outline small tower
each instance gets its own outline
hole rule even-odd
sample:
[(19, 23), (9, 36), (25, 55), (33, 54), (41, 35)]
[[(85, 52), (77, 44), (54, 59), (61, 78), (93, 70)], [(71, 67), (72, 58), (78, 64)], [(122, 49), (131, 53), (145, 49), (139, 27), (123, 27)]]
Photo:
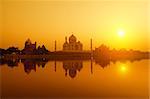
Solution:
[(56, 39), (55, 41), (55, 53), (57, 49), (56, 48), (57, 47), (56, 44)]
[(36, 48), (37, 42), (35, 42), (35, 50)]
[(92, 48), (92, 37), (90, 40), (91, 47), (90, 45), (91, 49), (91, 53), (93, 49)]
[(93, 50), (92, 46), (93, 48), (92, 41), (92, 37), (90, 40), (90, 46), (91, 54), (91, 58), (93, 58)]
[(67, 44), (67, 37), (65, 37), (65, 41)]

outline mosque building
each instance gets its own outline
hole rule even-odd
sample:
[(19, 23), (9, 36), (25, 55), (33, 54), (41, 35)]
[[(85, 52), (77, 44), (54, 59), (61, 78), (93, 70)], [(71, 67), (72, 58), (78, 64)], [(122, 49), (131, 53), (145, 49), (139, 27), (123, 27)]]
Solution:
[(77, 39), (73, 34), (69, 37), (69, 41), (68, 41), (66, 36), (65, 38), (65, 43), (63, 45), (63, 51), (82, 51), (83, 49), (83, 44), (79, 41), (77, 41)]
[(26, 54), (34, 54), (34, 52), (36, 49), (36, 41), (33, 45), (30, 39), (27, 39), (26, 43), (25, 41), (25, 46), (23, 50), (23, 53)]

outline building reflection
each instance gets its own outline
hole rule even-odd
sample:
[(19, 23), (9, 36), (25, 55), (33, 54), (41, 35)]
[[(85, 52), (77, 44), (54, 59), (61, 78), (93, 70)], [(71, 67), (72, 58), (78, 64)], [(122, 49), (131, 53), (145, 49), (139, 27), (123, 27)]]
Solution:
[(45, 59), (24, 59), (20, 61), (22, 62), (24, 66), (24, 70), (28, 75), (32, 70), (36, 72), (36, 64), (39, 68), (40, 67), (44, 68), (46, 63), (49, 61)]
[(19, 62), (19, 59), (11, 59), (7, 60), (1, 59), (0, 61), (0, 65), (7, 64), (7, 66), (13, 68), (13, 67), (17, 67)]
[(95, 63), (100, 65), (103, 69), (110, 65), (110, 60), (100, 59), (95, 59)]
[[(7, 64), (8, 67), (12, 67), (12, 68), (16, 66), (18, 66), (19, 62), (23, 63), (25, 73), (29, 74), (30, 73), (32, 72), (30, 71), (34, 71), (36, 72), (37, 67), (40, 67), (45, 68), (45, 67), (48, 62), (48, 61), (52, 61), (50, 59), (42, 58), (38, 59), (1, 59), (0, 62), (0, 66), (4, 66), (4, 64)], [(63, 62), (62, 66), (65, 72), (64, 73), (67, 78), (68, 76), (72, 78), (75, 78), (80, 71), (82, 70), (83, 66), (83, 61), (85, 60), (58, 60)], [(109, 59), (95, 58), (96, 59), (92, 58), (90, 59), (92, 60), (88, 60), (92, 63), (90, 64), (91, 66), (91, 74), (93, 74), (94, 67), (93, 66), (93, 62), (97, 64), (104, 69), (105, 68), (110, 65), (110, 62), (113, 62), (115, 65), (116, 61), (110, 61)], [(52, 60), (54, 63), (54, 70), (56, 73), (57, 65), (57, 60)], [(122, 65), (121, 64), (121, 69), (120, 69), (122, 72), (126, 71), (126, 66)], [(133, 60), (128, 60), (131, 61)], [(134, 61), (136, 61), (135, 59)]]
[(20, 59), (13, 59), (8, 61), (8, 66), (13, 68), (14, 67), (18, 66), (19, 60)]
[(36, 62), (32, 60), (26, 59), (27, 60), (22, 60), (22, 62), (24, 65), (24, 70), (28, 75), (31, 71), (32, 70), (36, 71)]
[(71, 78), (75, 78), (77, 74), (77, 72), (80, 72), (83, 67), (83, 62), (79, 60), (72, 60), (74, 61), (70, 60), (65, 60), (67, 61), (63, 61), (63, 68), (65, 71), (65, 77), (66, 75), (67, 77), (68, 73)]
[(44, 68), (46, 64), (48, 61), (49, 60), (44, 60), (46, 59), (40, 61), (36, 61), (36, 64), (39, 66), (37, 67), (41, 67)]

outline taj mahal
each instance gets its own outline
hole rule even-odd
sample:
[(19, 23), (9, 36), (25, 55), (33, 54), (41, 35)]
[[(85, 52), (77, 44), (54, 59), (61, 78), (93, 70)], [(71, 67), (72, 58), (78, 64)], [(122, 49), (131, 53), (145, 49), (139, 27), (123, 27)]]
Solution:
[(73, 34), (69, 37), (69, 41), (68, 41), (66, 36), (65, 38), (65, 43), (63, 45), (63, 51), (82, 51), (83, 49), (83, 44), (79, 41), (77, 41), (77, 39)]

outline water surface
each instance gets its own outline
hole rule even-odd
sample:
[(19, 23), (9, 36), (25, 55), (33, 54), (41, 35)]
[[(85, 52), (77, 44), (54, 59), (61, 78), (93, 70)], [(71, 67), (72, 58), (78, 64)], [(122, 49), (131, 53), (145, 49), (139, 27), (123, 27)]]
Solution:
[(149, 94), (148, 87), (149, 81), (148, 77), (149, 73), (149, 65), (150, 60), (130, 61), (120, 61), (104, 63), (102, 62), (98, 63), (93, 60), (68, 60), (58, 61), (38, 62), (30, 60), (26, 60), (15, 64), (8, 63), (10, 64), (4, 64), (0, 66), (1, 72), (1, 92), (2, 98), (7, 97), (20, 97), (18, 98), (25, 97), (51, 97), (55, 98), (62, 97), (73, 98), (78, 97), (87, 97), (110, 98), (110, 97), (115, 99), (119, 97), (119, 98), (140, 99), (148, 99)]

